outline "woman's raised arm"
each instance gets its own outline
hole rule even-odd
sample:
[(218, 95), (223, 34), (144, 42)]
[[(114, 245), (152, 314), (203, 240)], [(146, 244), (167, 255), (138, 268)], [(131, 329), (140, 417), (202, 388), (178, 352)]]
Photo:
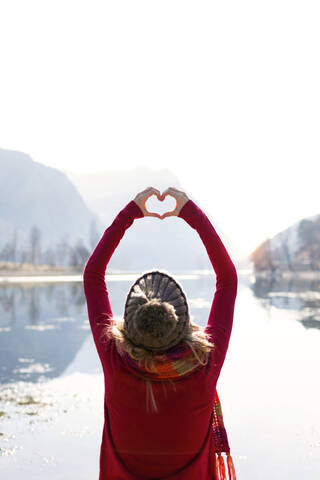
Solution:
[[(143, 198), (146, 200), (150, 195), (161, 193), (152, 187), (148, 187), (127, 204), (118, 214), (110, 226), (106, 229), (97, 245), (87, 261), (83, 273), (83, 286), (87, 304), (88, 316), (94, 340), (100, 356), (102, 345), (100, 338), (104, 323), (113, 316), (112, 309), (110, 304), (108, 292), (105, 280), (106, 267), (114, 252), (125, 232), (133, 223), (134, 219), (143, 217), (148, 214), (144, 209), (144, 204), (138, 205), (135, 200)], [(160, 217), (157, 213), (150, 215)]]
[(203, 242), (216, 275), (216, 287), (207, 325), (205, 330), (211, 337), (216, 346), (216, 367), (219, 374), (224, 361), (228, 346), (232, 328), (235, 302), (237, 291), (238, 279), (236, 269), (224, 245), (216, 231), (206, 215), (190, 198), (184, 205), (180, 211), (178, 216), (186, 221), (192, 228), (196, 230)]

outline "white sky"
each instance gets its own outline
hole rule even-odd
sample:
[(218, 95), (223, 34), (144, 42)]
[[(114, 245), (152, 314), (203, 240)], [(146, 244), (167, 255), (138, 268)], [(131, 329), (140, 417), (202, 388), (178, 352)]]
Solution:
[(139, 164), (155, 168), (168, 167), (177, 175), (188, 194), (199, 200), (219, 223), (240, 253), (247, 254), (261, 241), (304, 217), (320, 213), (319, 196), (320, 66), (320, 2), (307, 0), (229, 1), (174, 0), (84, 1), (8, 0), (0, 2), (0, 116), (1, 148), (24, 151), (37, 161), (53, 167), (76, 171), (96, 171), (116, 168), (127, 169)]

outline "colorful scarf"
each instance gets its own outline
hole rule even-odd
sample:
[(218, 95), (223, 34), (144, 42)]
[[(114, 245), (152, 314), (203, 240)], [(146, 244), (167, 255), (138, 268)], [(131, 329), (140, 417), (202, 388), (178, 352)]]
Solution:
[[(147, 390), (147, 400), (149, 391), (153, 404), (154, 411), (157, 411), (151, 383), (153, 381), (171, 380), (183, 375), (184, 376), (191, 374), (203, 367), (204, 365), (201, 361), (189, 342), (181, 342), (179, 345), (165, 353), (155, 357), (155, 364), (156, 372), (152, 373), (138, 365), (138, 364), (126, 351), (121, 353), (127, 367), (131, 373), (145, 379)], [(214, 442), (216, 459), (216, 480), (227, 480), (225, 463), (222, 453), (223, 451), (226, 455), (229, 480), (236, 480), (236, 474), (231, 454), (226, 430), (224, 424), (221, 405), (217, 391), (215, 393), (213, 407), (213, 418), (212, 425)]]

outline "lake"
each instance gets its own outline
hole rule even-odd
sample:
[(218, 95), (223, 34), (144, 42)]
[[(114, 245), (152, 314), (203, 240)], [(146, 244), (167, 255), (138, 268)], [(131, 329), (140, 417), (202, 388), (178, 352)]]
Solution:
[[(69, 277), (57, 277), (9, 278), (7, 282), (0, 282), (0, 476), (12, 480), (23, 478), (35, 480), (98, 480), (99, 453), (103, 424), (103, 403), (104, 385), (100, 363), (90, 331), (81, 275)], [(316, 280), (303, 281), (295, 278), (287, 280), (257, 279), (249, 272), (238, 270), (239, 283), (234, 316), (234, 325), (225, 362), (217, 386), (238, 480), (320, 479), (320, 385), (318, 372), (320, 345), (320, 282)], [(206, 325), (215, 288), (215, 278), (212, 271), (171, 273), (182, 284), (187, 295), (192, 319), (201, 325)], [(114, 315), (122, 315), (126, 296), (131, 285), (140, 274), (107, 275), (109, 295)]]

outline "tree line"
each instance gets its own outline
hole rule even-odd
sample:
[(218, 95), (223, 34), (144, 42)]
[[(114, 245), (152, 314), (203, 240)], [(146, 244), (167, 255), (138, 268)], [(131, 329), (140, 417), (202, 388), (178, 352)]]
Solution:
[[(24, 244), (19, 243), (17, 230), (14, 229), (12, 237), (6, 242), (0, 250), (0, 261), (14, 262), (20, 264), (28, 263), (36, 265), (63, 266), (80, 267), (84, 266), (91, 253), (84, 244), (82, 239), (79, 237), (75, 244), (71, 245), (67, 237), (62, 237), (60, 241), (56, 244), (45, 248), (42, 241), (43, 237), (41, 230), (37, 225), (32, 225), (29, 232), (28, 241)], [(99, 235), (97, 231), (95, 219), (90, 222), (89, 243), (92, 249), (95, 247), (99, 239)]]

